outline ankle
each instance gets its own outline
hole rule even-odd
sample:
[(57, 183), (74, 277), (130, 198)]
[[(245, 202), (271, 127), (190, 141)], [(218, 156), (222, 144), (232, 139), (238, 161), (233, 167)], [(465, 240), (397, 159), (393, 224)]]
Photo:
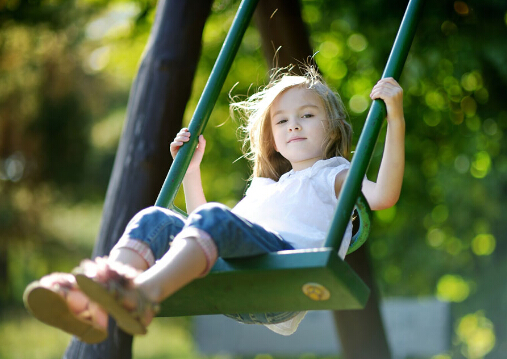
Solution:
[(164, 298), (160, 286), (153, 285), (149, 282), (144, 282), (141, 274), (133, 280), (134, 289), (135, 288), (148, 300), (152, 303), (157, 304), (161, 302)]

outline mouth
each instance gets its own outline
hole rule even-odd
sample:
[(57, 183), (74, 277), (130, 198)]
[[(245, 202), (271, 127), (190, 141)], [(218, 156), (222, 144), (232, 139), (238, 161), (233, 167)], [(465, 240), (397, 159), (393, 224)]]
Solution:
[(299, 142), (307, 139), (303, 137), (294, 137), (290, 139), (288, 139), (290, 140), (286, 143)]

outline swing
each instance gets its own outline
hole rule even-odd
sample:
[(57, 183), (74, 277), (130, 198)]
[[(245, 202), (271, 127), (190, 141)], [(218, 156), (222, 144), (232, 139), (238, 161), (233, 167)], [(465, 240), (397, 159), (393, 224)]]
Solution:
[[(365, 242), (370, 232), (370, 208), (361, 191), (361, 182), (365, 175), (378, 136), (386, 114), (385, 103), (376, 99), (371, 107), (357, 145), (350, 169), (339, 196), (337, 208), (323, 248), (318, 248), (275, 252), (246, 258), (226, 260), (219, 258), (207, 276), (197, 279), (162, 302), (159, 316), (180, 316), (313, 310), (340, 310), (364, 308), (368, 299), (370, 290), (354, 271), (337, 254), (344, 233), (354, 207), (360, 222), (359, 230), (353, 237), (347, 253), (353, 252)], [(202, 134), (246, 29), (259, 0), (243, 0), (240, 6), (199, 101), (189, 126), (189, 131), (194, 134)], [(410, 0), (382, 77), (392, 77), (398, 80), (408, 53), (422, 8), (423, 0)], [(189, 141), (181, 147), (171, 167), (155, 204), (182, 213), (173, 203), (198, 142), (198, 136), (192, 136)]]

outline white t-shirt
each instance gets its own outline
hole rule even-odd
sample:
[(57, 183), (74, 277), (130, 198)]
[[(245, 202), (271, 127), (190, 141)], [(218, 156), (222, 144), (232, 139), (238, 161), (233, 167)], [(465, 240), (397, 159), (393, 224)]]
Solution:
[[(233, 208), (232, 212), (281, 235), (281, 237), (296, 249), (315, 248), (322, 247), (336, 210), (337, 202), (335, 191), (335, 178), (337, 174), (350, 167), (350, 162), (341, 157), (334, 157), (329, 159), (317, 161), (313, 166), (300, 171), (291, 170), (280, 177), (278, 181), (261, 177), (254, 177), (243, 199)], [(298, 316), (284, 323), (265, 325), (270, 329), (282, 335), (290, 335), (295, 331), (306, 312), (301, 312)], [(339, 254), (344, 259), (352, 234), (352, 226), (349, 222)]]

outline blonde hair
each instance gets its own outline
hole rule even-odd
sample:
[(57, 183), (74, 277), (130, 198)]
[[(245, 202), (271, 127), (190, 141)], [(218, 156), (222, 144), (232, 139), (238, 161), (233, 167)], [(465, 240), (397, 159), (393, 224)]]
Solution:
[(244, 101), (231, 103), (231, 113), (232, 117), (238, 117), (246, 122), (245, 126), (241, 128), (245, 135), (243, 149), (246, 158), (253, 162), (253, 176), (270, 178), (276, 181), (285, 173), (291, 170), (292, 166), (289, 161), (276, 151), (271, 127), (270, 114), (271, 105), (279, 95), (291, 88), (303, 86), (307, 89), (315, 92), (322, 99), (328, 122), (327, 130), (328, 134), (325, 140), (323, 158), (326, 159), (337, 156), (349, 158), (352, 133), (351, 125), (347, 121), (347, 114), (340, 96), (332, 91), (313, 67), (307, 67), (302, 76), (291, 74), (292, 67), (274, 71), (267, 86)]

